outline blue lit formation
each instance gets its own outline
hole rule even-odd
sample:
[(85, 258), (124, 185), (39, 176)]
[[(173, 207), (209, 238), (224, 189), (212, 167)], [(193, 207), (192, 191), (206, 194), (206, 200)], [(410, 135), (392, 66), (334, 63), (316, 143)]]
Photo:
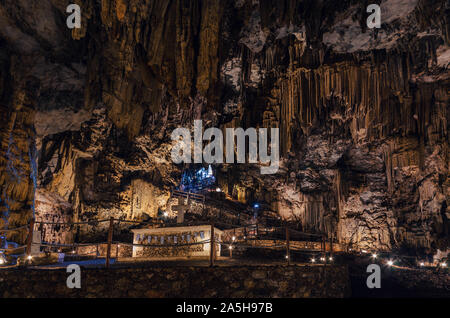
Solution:
[(216, 180), (211, 165), (209, 165), (208, 169), (202, 167), (199, 169), (188, 169), (183, 172), (180, 185), (180, 190), (190, 192), (196, 192), (204, 190), (210, 188), (215, 184)]

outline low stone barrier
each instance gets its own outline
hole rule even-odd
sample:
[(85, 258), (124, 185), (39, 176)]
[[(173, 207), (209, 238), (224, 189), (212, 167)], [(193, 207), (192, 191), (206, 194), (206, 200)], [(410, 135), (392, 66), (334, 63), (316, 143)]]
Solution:
[(391, 271), (389, 276), (399, 284), (407, 288), (412, 289), (422, 289), (440, 290), (447, 292), (447, 297), (450, 296), (450, 274), (449, 270), (445, 269), (437, 268), (429, 268), (427, 269), (396, 269), (395, 271)]
[(347, 266), (341, 265), (332, 266), (253, 266), (201, 267), (183, 266), (159, 268), (151, 268), (147, 267), (139, 268), (81, 269), (81, 289), (69, 289), (66, 285), (67, 278), (70, 274), (64, 269), (49, 270), (37, 269), (6, 269), (0, 271), (0, 297), (7, 297), (112, 297), (138, 297), (157, 298), (168, 297), (205, 298), (242, 297), (246, 298), (259, 297), (345, 297), (350, 296), (350, 284)]

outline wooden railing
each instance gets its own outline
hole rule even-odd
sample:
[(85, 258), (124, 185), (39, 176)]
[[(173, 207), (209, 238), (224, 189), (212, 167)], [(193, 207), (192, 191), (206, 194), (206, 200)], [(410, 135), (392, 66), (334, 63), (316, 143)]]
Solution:
[(179, 198), (188, 198), (194, 201), (204, 203), (205, 201), (205, 196), (200, 194), (190, 192), (186, 192), (178, 190), (172, 190), (172, 197)]

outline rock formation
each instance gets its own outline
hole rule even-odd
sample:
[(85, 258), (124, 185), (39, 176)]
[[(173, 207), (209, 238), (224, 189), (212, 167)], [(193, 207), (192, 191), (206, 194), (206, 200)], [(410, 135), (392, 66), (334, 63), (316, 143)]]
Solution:
[[(202, 119), (206, 127), (276, 127), (280, 129), (281, 168), (275, 175), (260, 175), (257, 165), (237, 164), (216, 165), (218, 183), (225, 193), (244, 204), (262, 202), (268, 213), (295, 222), (306, 231), (324, 233), (342, 243), (368, 249), (408, 248), (427, 251), (447, 249), (450, 243), (449, 117), (450, 8), (446, 0), (377, 0), (381, 7), (381, 28), (370, 29), (366, 26), (368, 1), (298, 0), (236, 0), (232, 1), (132, 0), (5, 0), (0, 3), (0, 190), (2, 227), (13, 227), (25, 224), (32, 218), (93, 221), (110, 217), (139, 220), (157, 216), (158, 209), (168, 209), (171, 188), (179, 183), (183, 167), (172, 163), (170, 134), (177, 127), (191, 127), (194, 119)], [(70, 30), (65, 24), (67, 5), (72, 2), (79, 4), (82, 12), (82, 28)], [(19, 242), (25, 238), (12, 233), (8, 240)]]

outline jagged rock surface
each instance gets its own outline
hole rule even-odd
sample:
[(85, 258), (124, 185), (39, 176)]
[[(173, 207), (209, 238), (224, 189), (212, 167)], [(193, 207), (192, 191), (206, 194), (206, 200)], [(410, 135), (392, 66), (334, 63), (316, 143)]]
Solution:
[(445, 250), (448, 246), (450, 226), (448, 152), (450, 33), (446, 1), (424, 0), (382, 0), (382, 27), (379, 31), (366, 28), (366, 4), (359, 1), (273, 0), (206, 1), (78, 0), (83, 12), (82, 28), (71, 31), (64, 26), (66, 0), (19, 1), (7, 0), (0, 3), (0, 106), (3, 118), (0, 127), (1, 148), (0, 167), (1, 212), (9, 226), (26, 223), (34, 209), (33, 201), (37, 196), (36, 215), (44, 215), (51, 205), (74, 220), (102, 219), (111, 216), (132, 219), (155, 216), (159, 208), (168, 208), (170, 188), (178, 182), (181, 168), (172, 164), (170, 132), (177, 127), (189, 127), (194, 119), (203, 119), (206, 126), (219, 127), (279, 127), (282, 164), (277, 175), (261, 176), (258, 167), (243, 165), (224, 165), (218, 168), (218, 182), (225, 192), (243, 203), (262, 202), (267, 210), (299, 223), (303, 229), (333, 236), (341, 242), (368, 249), (389, 249), (403, 247)]

